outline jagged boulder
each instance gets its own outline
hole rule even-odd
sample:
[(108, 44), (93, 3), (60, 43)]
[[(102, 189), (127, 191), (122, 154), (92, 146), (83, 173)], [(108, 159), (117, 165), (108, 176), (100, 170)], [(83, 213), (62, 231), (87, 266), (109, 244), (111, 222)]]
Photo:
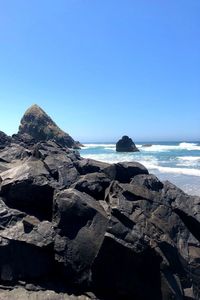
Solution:
[(52, 215), (52, 211), (53, 195), (54, 189), (51, 183), (49, 171), (46, 169), (44, 164), (39, 160), (32, 158), (0, 174), (2, 180), (0, 194), (4, 197), (6, 202), (8, 206), (24, 211), (27, 213), (32, 214), (42, 219), (50, 220)]
[[(162, 182), (142, 165), (135, 162), (108, 164), (89, 159), (84, 159), (75, 151), (54, 140), (35, 142), (31, 136), (31, 142), (14, 140), (0, 151), (0, 285), (16, 287), (21, 286), (26, 289), (38, 289), (38, 299), (45, 299), (46, 291), (42, 294), (42, 289), (60, 292), (67, 291), (71, 294), (83, 295), (86, 291), (93, 292), (87, 296), (92, 299), (111, 300), (149, 299), (162, 300), (176, 299), (181, 300), (200, 300), (200, 197), (189, 196), (168, 181)], [(61, 297), (53, 292), (52, 297)], [(22, 295), (32, 296), (21, 291)], [(10, 299), (14, 299), (13, 293), (12, 293)]]
[(7, 136), (4, 132), (0, 131), (0, 149), (4, 148), (9, 145), (10, 145), (11, 141), (11, 137)]
[(55, 141), (63, 146), (71, 148), (79, 148), (81, 144), (79, 142), (75, 142), (73, 138), (68, 134), (61, 130), (56, 124), (39, 106), (35, 104), (28, 109), (25, 113), (21, 120), (21, 125), (20, 123), (18, 134), (13, 136), (13, 140), (18, 140), (27, 143), (35, 143), (41, 141), (55, 140)]
[(112, 180), (117, 180), (121, 182), (130, 182), (133, 177), (139, 174), (148, 174), (148, 170), (141, 164), (136, 162), (125, 162), (113, 164), (109, 164), (104, 162), (101, 162), (90, 159), (80, 159), (82, 160), (77, 160), (75, 163), (77, 169), (81, 175), (86, 175), (92, 173), (102, 173)]
[(88, 195), (80, 192), (74, 189), (67, 189), (58, 193), (55, 197), (55, 211), (53, 219), (54, 223), (58, 226), (57, 235), (55, 241), (55, 255), (57, 261), (64, 264), (64, 273), (68, 280), (74, 285), (88, 287), (91, 280), (91, 267), (104, 239), (104, 235), (107, 229), (108, 219), (105, 212), (99, 203), (95, 199)]
[(84, 175), (81, 176), (78, 181), (77, 181), (71, 186), (74, 188), (80, 191), (80, 192), (84, 192), (88, 194), (93, 197), (93, 198), (98, 200), (102, 199), (103, 200), (105, 195), (105, 191), (107, 187), (108, 187), (111, 181), (108, 176), (104, 175), (106, 174), (95, 172), (97, 173), (91, 173)]
[(44, 276), (48, 277), (53, 276), (54, 264), (53, 248), (54, 232), (51, 222), (45, 221), (40, 223), (38, 219), (34, 220), (27, 216), (25, 220), (19, 221), (14, 225), (1, 231), (0, 234), (1, 239), (0, 250), (0, 279), (5, 282), (11, 282), (21, 280), (31, 281), (38, 280), (42, 281)]
[[(109, 233), (122, 244), (126, 243), (137, 253), (142, 253), (143, 249), (142, 245), (146, 245), (150, 252), (155, 251), (152, 258), (157, 256), (161, 259), (159, 264), (157, 260), (157, 266), (160, 274), (156, 289), (158, 291), (160, 285), (160, 296), (151, 294), (155, 289), (151, 290), (152, 285), (140, 295), (141, 290), (139, 290), (136, 298), (143, 299), (149, 299), (147, 295), (152, 295), (153, 299), (184, 299), (186, 295), (190, 294), (191, 299), (199, 299), (200, 294), (199, 287), (200, 278), (199, 273), (199, 248), (200, 237), (199, 235), (200, 223), (199, 221), (200, 213), (199, 209), (200, 197), (188, 196), (175, 186), (168, 182), (163, 184), (153, 175), (137, 175), (132, 179), (131, 184), (125, 184), (114, 181), (107, 190), (105, 199), (108, 205), (107, 211), (112, 215), (112, 222), (109, 226)], [(103, 279), (106, 273), (103, 266), (98, 266)], [(133, 285), (137, 285), (133, 292), (140, 286), (136, 278)], [(104, 290), (105, 286), (99, 285), (99, 289)], [(115, 275), (117, 271), (113, 269)], [(129, 299), (127, 295), (124, 299)], [(111, 260), (112, 254), (108, 260)], [(133, 264), (132, 269), (135, 269)], [(140, 248), (135, 249), (136, 246)]]
[(110, 166), (110, 164), (103, 162), (98, 161), (91, 159), (80, 159), (82, 160), (78, 161), (77, 160), (76, 167), (81, 175), (85, 175), (89, 173), (99, 172), (103, 172), (109, 168)]
[(127, 137), (129, 136), (126, 136), (126, 135), (122, 137), (116, 144), (116, 151), (119, 152), (138, 152), (139, 150), (135, 145), (131, 138)]

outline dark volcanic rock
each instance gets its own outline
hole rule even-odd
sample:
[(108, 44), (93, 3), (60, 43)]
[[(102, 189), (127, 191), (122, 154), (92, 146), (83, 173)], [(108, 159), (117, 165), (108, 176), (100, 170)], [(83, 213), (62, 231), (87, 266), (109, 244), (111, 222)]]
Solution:
[(5, 201), (4, 203), (3, 198), (0, 198), (0, 228), (1, 230), (9, 227), (14, 225), (19, 221), (20, 221), (25, 217), (25, 213), (22, 212), (14, 209), (10, 209), (10, 208), (6, 206)]
[(11, 282), (19, 280), (24, 280), (28, 281), (33, 280), (41, 280), (42, 282), (44, 276), (49, 277), (50, 273), (52, 274), (54, 266), (53, 245), (53, 240), (54, 232), (51, 223), (46, 221), (40, 223), (39, 220), (32, 227), (32, 231), (26, 232), (22, 221), (17, 222), (16, 225), (7, 228), (0, 232), (1, 239), (0, 252), (1, 280), (6, 282)]
[(40, 160), (31, 159), (21, 164), (1, 173), (2, 182), (0, 194), (4, 197), (6, 202), (8, 206), (19, 209), (28, 213), (35, 215), (40, 218), (45, 219), (51, 219), (52, 214), (53, 192), (54, 190), (49, 181), (50, 177), (48, 171)]
[(32, 105), (26, 112), (21, 120), (21, 124), (19, 128), (18, 134), (13, 136), (14, 139), (22, 141), (26, 143), (34, 143), (42, 141), (54, 140), (63, 146), (74, 148), (80, 148), (80, 142), (76, 143), (70, 135), (61, 130), (49, 116), (37, 105)]
[(11, 141), (11, 137), (7, 136), (4, 132), (0, 131), (0, 149), (4, 148), (9, 145), (10, 145)]
[(134, 177), (134, 178), (131, 182), (131, 183), (141, 185), (139, 186), (144, 186), (151, 190), (156, 191), (158, 191), (162, 189), (164, 185), (163, 184), (155, 175), (151, 174), (142, 174)]
[(109, 185), (111, 180), (104, 174), (102, 173), (97, 173), (91, 173), (81, 176), (78, 181), (77, 181), (71, 186), (78, 190), (86, 193), (98, 200), (102, 199), (103, 200), (105, 195), (105, 191), (106, 189)]
[(0, 161), (6, 163), (10, 163), (14, 161), (15, 160), (20, 160), (22, 161), (23, 159), (31, 156), (31, 151), (22, 146), (18, 144), (11, 144), (10, 147), (7, 147), (0, 151)]
[[(176, 299), (181, 300), (200, 300), (200, 197), (189, 196), (168, 181), (162, 182), (142, 165), (135, 162), (129, 162), (110, 164), (82, 158), (77, 152), (65, 147), (58, 141), (41, 141), (33, 144), (32, 136), (30, 142), (19, 143), (19, 139), (13, 140), (0, 150), (0, 287), (14, 288), (12, 292), (0, 293), (3, 299), (15, 299), (14, 292), (18, 293), (17, 288), (22, 285), (25, 290), (19, 292), (17, 299), (23, 299), (23, 295), (29, 299), (47, 299), (48, 290), (53, 299), (84, 299), (84, 294), (89, 291), (88, 298), (106, 300), (145, 300), (149, 299), (162, 300)], [(67, 296), (75, 293), (77, 296)]]
[(82, 159), (79, 161), (77, 161), (76, 166), (77, 169), (81, 175), (85, 175), (89, 173), (100, 172), (105, 172), (103, 171), (110, 167), (110, 164), (98, 161), (91, 159)]
[(129, 183), (132, 178), (137, 175), (142, 174), (148, 174), (148, 170), (142, 165), (140, 163), (134, 162), (121, 162), (123, 163), (118, 163), (110, 166), (110, 170), (111, 168), (113, 171), (112, 175), (114, 175), (115, 176), (111, 179), (114, 179), (124, 183)]
[(72, 284), (79, 285), (84, 285), (87, 287), (90, 282), (91, 276), (91, 266), (101, 246), (107, 226), (108, 220), (105, 212), (97, 201), (88, 195), (80, 192), (74, 189), (68, 189), (57, 194), (55, 198), (55, 210), (54, 221), (58, 227), (58, 233), (56, 237), (55, 244), (56, 259), (64, 264), (64, 271), (65, 275)]
[(159, 300), (162, 299), (160, 274), (160, 259), (154, 250), (149, 247), (137, 253), (133, 249), (129, 248), (127, 244), (123, 244), (112, 236), (107, 235), (92, 268), (93, 280), (93, 287), (96, 293), (104, 299), (114, 299), (118, 300), (125, 299), (142, 299), (146, 300), (151, 299)]
[(116, 151), (119, 152), (137, 152), (139, 151), (137, 147), (135, 145), (131, 138), (130, 138), (127, 136), (123, 136), (116, 144)]
[(123, 182), (130, 182), (131, 179), (135, 176), (139, 174), (148, 174), (148, 170), (142, 165), (140, 163), (134, 162), (125, 162), (114, 164), (110, 164), (93, 160), (91, 159), (81, 159), (83, 160), (78, 160), (76, 163), (76, 167), (79, 172), (81, 175), (85, 175), (89, 173), (97, 173), (95, 172), (103, 173), (109, 178), (112, 180), (117, 180)]

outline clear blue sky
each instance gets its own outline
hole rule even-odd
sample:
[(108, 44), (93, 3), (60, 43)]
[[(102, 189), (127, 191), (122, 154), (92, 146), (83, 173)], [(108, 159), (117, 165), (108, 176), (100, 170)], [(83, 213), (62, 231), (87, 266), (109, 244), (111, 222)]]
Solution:
[(71, 134), (73, 138), (83, 141), (114, 141), (124, 134), (131, 136), (135, 141), (148, 140), (200, 140), (200, 0), (194, 0), (41, 0), (0, 0), (0, 130), (10, 134), (17, 131), (20, 119), (27, 108), (32, 104), (37, 103), (52, 117), (61, 128)]

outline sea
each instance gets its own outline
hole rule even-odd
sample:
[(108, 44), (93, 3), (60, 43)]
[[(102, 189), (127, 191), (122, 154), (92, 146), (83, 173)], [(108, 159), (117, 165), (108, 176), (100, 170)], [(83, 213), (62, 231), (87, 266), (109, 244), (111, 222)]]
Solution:
[(114, 163), (128, 161), (135, 161), (141, 163), (148, 169), (150, 174), (155, 174), (161, 181), (168, 180), (175, 184), (185, 192), (191, 195), (195, 195), (200, 196), (200, 142), (141, 142), (136, 144), (140, 152), (133, 152), (129, 153), (125, 152), (116, 152), (116, 147), (115, 143), (85, 143), (80, 152), (81, 156), (85, 158), (89, 158), (109, 163)]

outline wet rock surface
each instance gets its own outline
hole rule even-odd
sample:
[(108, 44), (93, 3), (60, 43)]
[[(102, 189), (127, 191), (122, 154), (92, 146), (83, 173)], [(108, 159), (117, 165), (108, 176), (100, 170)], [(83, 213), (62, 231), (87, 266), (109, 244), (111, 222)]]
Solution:
[(141, 300), (200, 299), (200, 198), (188, 195), (168, 181), (162, 182), (148, 171), (144, 166), (134, 162), (119, 163), (111, 165), (80, 157), (78, 153), (54, 141), (42, 141), (32, 144), (13, 142), (0, 150), (0, 299), (64, 299)]

